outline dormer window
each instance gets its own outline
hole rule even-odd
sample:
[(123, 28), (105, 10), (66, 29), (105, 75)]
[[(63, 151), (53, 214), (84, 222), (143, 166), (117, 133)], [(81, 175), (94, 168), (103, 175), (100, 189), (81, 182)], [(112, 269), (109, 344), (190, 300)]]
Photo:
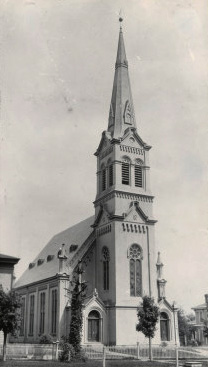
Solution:
[(39, 266), (43, 264), (44, 263), (44, 259), (38, 259), (37, 265)]
[(70, 253), (76, 251), (76, 250), (78, 247), (79, 246), (75, 244), (71, 244), (73, 245), (70, 245), (69, 251)]
[(49, 262), (53, 260), (54, 256), (55, 255), (48, 255), (47, 258), (47, 262)]

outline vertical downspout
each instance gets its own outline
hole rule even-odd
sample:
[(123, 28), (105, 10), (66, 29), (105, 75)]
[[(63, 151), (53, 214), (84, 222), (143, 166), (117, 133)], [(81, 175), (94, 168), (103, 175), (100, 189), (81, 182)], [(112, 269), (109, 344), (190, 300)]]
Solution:
[(147, 234), (147, 242), (148, 258), (148, 272), (149, 288), (149, 294), (150, 298), (152, 296), (151, 285), (151, 279), (150, 264), (150, 255), (149, 240), (149, 230), (148, 226), (146, 226)]

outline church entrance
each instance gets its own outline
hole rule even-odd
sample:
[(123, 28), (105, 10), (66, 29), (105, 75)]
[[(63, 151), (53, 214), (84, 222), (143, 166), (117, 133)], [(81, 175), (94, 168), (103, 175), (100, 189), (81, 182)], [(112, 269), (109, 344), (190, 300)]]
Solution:
[(169, 341), (170, 339), (169, 323), (169, 319), (167, 314), (164, 312), (162, 312), (160, 316), (160, 324), (161, 336), (161, 340), (164, 341)]
[(90, 312), (88, 316), (88, 341), (95, 342), (99, 342), (100, 340), (100, 316), (98, 312), (94, 310)]

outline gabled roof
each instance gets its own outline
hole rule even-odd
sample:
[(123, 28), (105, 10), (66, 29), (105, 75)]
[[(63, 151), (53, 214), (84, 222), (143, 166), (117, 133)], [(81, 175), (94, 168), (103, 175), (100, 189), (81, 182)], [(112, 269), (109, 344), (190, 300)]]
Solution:
[(173, 311), (173, 307), (171, 305), (167, 300), (166, 298), (163, 298), (159, 300), (158, 304), (161, 306), (163, 304), (171, 311)]
[(152, 219), (154, 218), (149, 218), (144, 212), (139, 205), (140, 204), (136, 201), (132, 201), (131, 204), (131, 205), (128, 211), (125, 215), (125, 220), (128, 220), (130, 218), (131, 221), (133, 221), (134, 212), (135, 214), (136, 212), (145, 223), (153, 224), (157, 222), (157, 220)]
[(124, 132), (124, 134), (121, 139), (121, 141), (124, 141), (133, 131), (133, 134), (137, 142), (146, 150), (150, 150), (151, 148), (150, 144), (149, 146), (146, 142), (144, 142), (137, 132), (136, 128), (132, 127), (128, 127)]
[[(83, 221), (59, 233), (53, 237), (38, 255), (31, 264), (30, 269), (29, 267), (17, 281), (14, 286), (16, 288), (46, 279), (54, 276), (58, 273), (59, 269), (59, 259), (57, 258), (57, 254), (62, 244), (65, 244), (65, 249), (68, 260), (72, 259), (75, 255), (83, 243), (92, 232), (93, 230), (91, 226), (94, 221), (94, 216), (91, 216)], [(70, 245), (77, 245), (72, 247), (73, 251), (70, 252)]]

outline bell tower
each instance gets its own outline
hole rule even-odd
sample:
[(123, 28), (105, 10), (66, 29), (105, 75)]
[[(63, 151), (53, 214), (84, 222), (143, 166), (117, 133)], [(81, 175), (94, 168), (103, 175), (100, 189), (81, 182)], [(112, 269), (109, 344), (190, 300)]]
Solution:
[[(131, 332), (132, 343), (134, 344), (138, 333), (132, 334), (136, 320), (136, 310), (144, 294), (157, 297), (156, 260), (155, 256), (154, 229), (155, 220), (152, 213), (153, 197), (150, 188), (150, 177), (149, 151), (152, 147), (145, 143), (140, 136), (137, 129), (126, 54), (125, 50), (122, 26), (121, 27), (122, 18), (120, 18), (120, 28), (112, 94), (109, 111), (108, 128), (102, 134), (101, 140), (95, 155), (97, 159), (97, 195), (94, 203), (95, 209), (95, 220), (94, 225), (96, 236), (97, 262), (101, 265), (97, 267), (96, 287), (108, 310), (110, 327), (109, 343), (125, 344), (128, 326), (122, 329), (122, 324), (121, 320), (127, 318)], [(106, 252), (108, 256), (106, 262)]]

